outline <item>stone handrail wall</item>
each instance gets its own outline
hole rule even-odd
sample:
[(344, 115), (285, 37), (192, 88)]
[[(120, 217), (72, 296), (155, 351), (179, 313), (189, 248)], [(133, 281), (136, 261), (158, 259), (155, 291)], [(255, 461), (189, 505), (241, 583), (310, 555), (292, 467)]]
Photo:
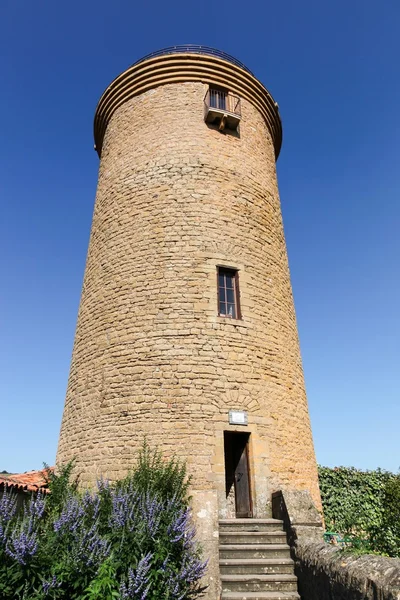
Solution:
[(400, 600), (400, 560), (372, 555), (363, 555), (359, 556), (345, 553), (337, 547), (331, 546), (325, 543), (308, 542), (301, 540), (296, 546), (296, 573), (299, 583), (299, 591), (303, 600)]
[(295, 572), (298, 578), (299, 592), (302, 600), (400, 600), (400, 560), (373, 555), (354, 555), (343, 552), (340, 548), (331, 546), (322, 541), (323, 530), (321, 517), (316, 509), (308, 492), (289, 492), (281, 491), (273, 494), (273, 517), (283, 519), (295, 565)]

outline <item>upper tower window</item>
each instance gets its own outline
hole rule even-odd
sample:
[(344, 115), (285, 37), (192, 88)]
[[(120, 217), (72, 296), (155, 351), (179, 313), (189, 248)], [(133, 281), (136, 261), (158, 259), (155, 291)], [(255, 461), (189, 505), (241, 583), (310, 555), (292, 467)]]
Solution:
[(210, 87), (206, 94), (204, 101), (205, 103), (205, 122), (218, 125), (220, 130), (224, 130), (226, 128), (235, 130), (240, 122), (241, 116), (241, 103), (239, 97), (222, 88)]
[(218, 282), (218, 313), (220, 316), (229, 317), (235, 319), (241, 319), (239, 297), (239, 290), (238, 271), (236, 270), (219, 267), (217, 268)]
[(228, 93), (227, 91), (211, 88), (209, 89), (210, 97), (210, 108), (216, 108), (225, 111), (227, 110), (227, 101)]

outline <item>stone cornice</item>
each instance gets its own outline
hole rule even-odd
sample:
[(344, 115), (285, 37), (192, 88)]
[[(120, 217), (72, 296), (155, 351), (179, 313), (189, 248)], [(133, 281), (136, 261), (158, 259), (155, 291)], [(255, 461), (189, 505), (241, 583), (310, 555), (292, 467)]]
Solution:
[(263, 85), (249, 72), (232, 63), (215, 56), (188, 52), (188, 53), (160, 55), (135, 64), (118, 76), (107, 88), (100, 99), (95, 113), (94, 128), (95, 147), (100, 157), (104, 137), (107, 126), (113, 114), (123, 103), (136, 96), (162, 85), (191, 81), (200, 81), (207, 84), (218, 85), (228, 88), (232, 93), (236, 94), (252, 103), (260, 112), (264, 118), (272, 137), (276, 159), (279, 154), (282, 141), (282, 128), (277, 104)]

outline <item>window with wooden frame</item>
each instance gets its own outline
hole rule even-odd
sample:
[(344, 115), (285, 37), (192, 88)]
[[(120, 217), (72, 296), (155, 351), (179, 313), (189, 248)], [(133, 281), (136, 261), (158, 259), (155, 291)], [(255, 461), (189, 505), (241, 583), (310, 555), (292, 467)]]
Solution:
[(241, 319), (239, 296), (239, 279), (237, 270), (223, 267), (217, 267), (218, 299), (218, 315), (234, 319)]

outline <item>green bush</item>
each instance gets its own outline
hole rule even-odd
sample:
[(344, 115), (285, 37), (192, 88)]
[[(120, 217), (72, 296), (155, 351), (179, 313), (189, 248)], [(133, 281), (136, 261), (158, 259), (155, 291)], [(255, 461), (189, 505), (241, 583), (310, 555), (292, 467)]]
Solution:
[(380, 526), (372, 527), (370, 534), (372, 546), (389, 556), (396, 557), (400, 557), (400, 476), (396, 476), (388, 480), (385, 487), (383, 503), (383, 509), (382, 520)]
[(391, 473), (380, 469), (373, 471), (361, 471), (351, 467), (344, 467), (330, 468), (319, 466), (319, 481), (326, 526), (328, 530), (341, 533), (352, 539), (354, 549), (361, 552), (373, 552), (395, 557), (400, 557), (400, 475)]
[(125, 479), (113, 484), (99, 479), (96, 491), (79, 492), (76, 480), (72, 482), (73, 463), (63, 467), (56, 476), (49, 471), (48, 479), (50, 492), (45, 498), (40, 494), (32, 495), (22, 511), (17, 511), (17, 497), (6, 490), (0, 498), (0, 599), (5, 600), (114, 600), (180, 600), (193, 598), (201, 594), (200, 580), (207, 566), (201, 559), (189, 508), (188, 485), (185, 465), (175, 460), (164, 460), (159, 451), (151, 451), (145, 443), (139, 457), (137, 466)]

